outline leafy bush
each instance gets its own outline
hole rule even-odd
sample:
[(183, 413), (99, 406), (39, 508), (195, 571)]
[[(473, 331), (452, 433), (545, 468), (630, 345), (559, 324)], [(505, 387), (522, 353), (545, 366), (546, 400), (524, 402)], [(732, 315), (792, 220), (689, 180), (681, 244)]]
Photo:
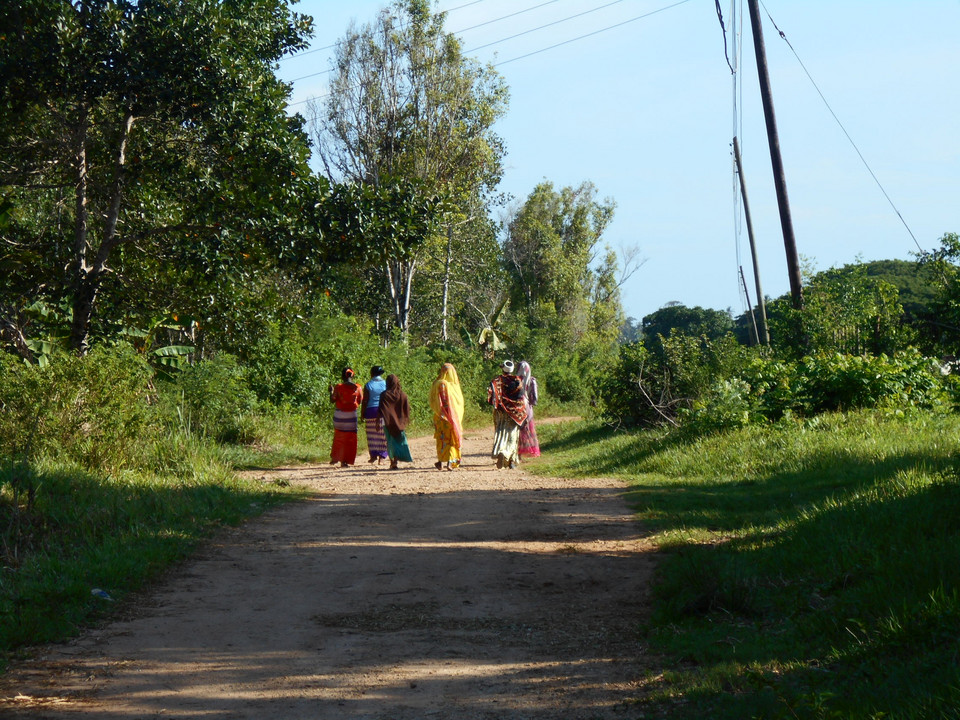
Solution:
[(288, 405), (295, 407), (319, 407), (327, 398), (327, 387), (333, 378), (338, 376), (331, 367), (324, 367), (317, 353), (309, 350), (298, 336), (293, 335), (282, 338), (277, 334), (260, 339), (249, 352), (246, 362), (248, 368), (247, 379), (250, 387), (260, 400), (278, 407)]
[(717, 388), (719, 383), (737, 377), (751, 355), (751, 351), (739, 345), (731, 334), (714, 340), (673, 331), (668, 339), (660, 338), (657, 351), (648, 350), (643, 342), (621, 346), (618, 361), (611, 373), (601, 381), (599, 390), (604, 414), (608, 419), (632, 425), (639, 424), (657, 425), (674, 420), (681, 409), (691, 410)]
[(252, 419), (249, 415), (257, 405), (257, 396), (247, 383), (248, 373), (232, 355), (222, 354), (186, 367), (167, 389), (167, 412), (170, 418), (176, 417), (179, 422), (180, 429), (213, 438), (221, 442), (243, 443), (252, 440)]
[(715, 431), (739, 428), (750, 423), (755, 409), (755, 400), (751, 395), (751, 388), (744, 380), (736, 378), (721, 381), (694, 402), (690, 409), (680, 408), (678, 415), (685, 429), (692, 434), (704, 434)]
[(46, 367), (26, 364), (7, 355), (0, 357), (0, 454), (27, 461), (46, 456), (77, 462), (90, 469), (127, 467), (133, 462), (131, 440), (147, 435), (155, 419), (148, 402), (152, 373), (145, 360), (127, 345), (112, 347), (96, 347), (84, 358), (64, 355), (53, 356)]
[(802, 379), (801, 395), (804, 409), (809, 413), (860, 408), (884, 407), (904, 409), (910, 407), (932, 408), (943, 405), (947, 398), (937, 365), (914, 349), (889, 356), (885, 355), (873, 356), (827, 355), (805, 358), (797, 367)]

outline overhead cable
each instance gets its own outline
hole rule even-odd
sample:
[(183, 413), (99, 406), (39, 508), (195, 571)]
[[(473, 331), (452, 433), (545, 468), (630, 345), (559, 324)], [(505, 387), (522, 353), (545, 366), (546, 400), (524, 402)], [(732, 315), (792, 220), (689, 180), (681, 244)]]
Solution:
[(863, 164), (902, 223), (921, 253), (925, 252), (911, 229), (854, 141), (832, 108), (821, 90), (785, 34), (776, 24), (765, 5), (761, 4), (769, 19), (780, 36), (785, 41), (832, 116), (861, 160)]
[[(506, 60), (493, 63), (493, 67), (497, 67), (520, 60), (596, 35), (663, 12), (685, 4), (692, 0), (680, 0), (672, 4), (629, 19), (565, 41)], [(324, 94), (288, 104), (287, 107), (292, 107), (304, 104), (310, 101), (327, 97), (329, 93)], [(467, 52), (472, 52), (476, 49)]]

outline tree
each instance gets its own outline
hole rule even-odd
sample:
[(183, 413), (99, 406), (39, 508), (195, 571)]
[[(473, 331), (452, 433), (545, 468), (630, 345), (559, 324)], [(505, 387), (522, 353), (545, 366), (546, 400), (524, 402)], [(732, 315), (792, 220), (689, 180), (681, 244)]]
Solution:
[(662, 347), (662, 340), (670, 337), (672, 333), (695, 337), (702, 337), (711, 341), (721, 338), (733, 329), (733, 321), (729, 313), (697, 306), (691, 308), (679, 303), (673, 302), (642, 318), (642, 333), (647, 347), (655, 351)]
[(937, 318), (934, 325), (939, 329), (940, 343), (954, 355), (960, 350), (960, 236), (956, 233), (947, 233), (940, 238), (940, 247), (930, 252), (925, 252), (920, 255), (920, 266), (930, 271), (936, 291), (936, 297), (933, 304)]
[(148, 314), (164, 310), (165, 301), (145, 298), (143, 293), (163, 295), (172, 287), (183, 288), (182, 272), (204, 291), (229, 290), (259, 269), (293, 261), (295, 244), (304, 240), (296, 215), (313, 205), (317, 185), (308, 183), (307, 144), (299, 120), (285, 115), (288, 88), (274, 76), (275, 62), (286, 53), (305, 47), (311, 20), (289, 12), (285, 0), (251, 0), (242, 4), (200, 0), (35, 0), (4, 4), (0, 16), (0, 194), (3, 215), (0, 263), (14, 271), (16, 283), (0, 291), (0, 312), (7, 335), (21, 333), (23, 308), (38, 298), (66, 309), (70, 321), (69, 346), (78, 353), (86, 353), (99, 307), (110, 307), (118, 318), (138, 305)]
[[(500, 76), (490, 67), (463, 56), (460, 40), (443, 29), (444, 15), (431, 15), (427, 0), (405, 0), (382, 12), (374, 23), (350, 29), (338, 44), (330, 93), (324, 102), (311, 105), (312, 122), (318, 152), (328, 177), (333, 181), (370, 186), (377, 189), (402, 181), (415, 183), (425, 194), (442, 198), (446, 204), (444, 227), (472, 219), (473, 211), (500, 180), (503, 147), (491, 126), (506, 110), (507, 90)], [(444, 232), (424, 236), (404, 254), (385, 251), (378, 266), (391, 301), (394, 321), (405, 337), (410, 329), (415, 277), (429, 242), (440, 248), (448, 242)]]
[(521, 312), (528, 327), (548, 334), (552, 341), (570, 349), (592, 330), (600, 331), (614, 342), (622, 319), (618, 286), (613, 279), (616, 274), (616, 258), (608, 251), (599, 270), (594, 268), (598, 244), (613, 214), (615, 205), (612, 200), (596, 201), (596, 188), (588, 181), (575, 188), (567, 187), (557, 191), (550, 182), (538, 184), (508, 225), (503, 254), (512, 285), (512, 305), (516, 311)]
[(851, 355), (890, 353), (906, 346), (912, 335), (903, 324), (903, 311), (896, 286), (878, 277), (868, 275), (864, 265), (858, 263), (817, 273), (808, 280), (804, 290), (805, 306), (800, 310), (795, 309), (785, 296), (771, 304), (768, 314), (775, 345), (781, 354), (798, 356), (820, 352), (842, 353)]

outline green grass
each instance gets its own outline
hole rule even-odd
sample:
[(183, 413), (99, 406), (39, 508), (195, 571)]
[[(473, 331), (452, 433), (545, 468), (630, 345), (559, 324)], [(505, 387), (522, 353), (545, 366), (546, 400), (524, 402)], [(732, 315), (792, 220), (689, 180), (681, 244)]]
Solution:
[[(65, 639), (109, 612), (116, 605), (90, 593), (98, 587), (118, 602), (190, 553), (199, 541), (224, 525), (234, 525), (286, 499), (296, 497), (296, 492), (265, 483), (241, 479), (231, 470), (230, 454), (210, 442), (179, 433), (142, 448), (145, 469), (103, 475), (48, 460), (27, 468), (8, 464), (0, 467), (0, 666), (6, 656), (24, 646)], [(27, 488), (33, 488), (33, 500), (28, 499)]]
[(619, 476), (629, 484), (628, 497), (662, 549), (648, 634), (653, 649), (670, 659), (664, 674), (647, 678), (639, 702), (672, 718), (903, 718), (960, 717), (960, 473), (957, 457), (960, 418), (918, 414), (905, 417), (875, 413), (856, 413), (740, 430), (693, 440), (665, 432), (616, 433), (596, 423), (542, 428), (541, 442), (546, 458), (536, 471), (555, 474)]

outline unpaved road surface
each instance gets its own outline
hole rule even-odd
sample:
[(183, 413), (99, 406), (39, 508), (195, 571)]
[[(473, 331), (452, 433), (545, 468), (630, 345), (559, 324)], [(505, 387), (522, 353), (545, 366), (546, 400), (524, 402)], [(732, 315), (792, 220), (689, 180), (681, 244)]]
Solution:
[(651, 665), (637, 631), (646, 611), (652, 552), (624, 502), (620, 485), (610, 480), (564, 480), (533, 476), (523, 469), (497, 471), (488, 455), (493, 432), (475, 432), (467, 436), (462, 470), (437, 472), (432, 437), (411, 442), (415, 463), (392, 472), (359, 462), (354, 468), (310, 467), (257, 473), (267, 481), (279, 477), (310, 489), (309, 500), (280, 507), (238, 528), (222, 532), (154, 588), (120, 607), (119, 618), (68, 643), (47, 647), (0, 679), (0, 718), (191, 719), (348, 719), (418, 720), (643, 718), (635, 703), (641, 671)]

